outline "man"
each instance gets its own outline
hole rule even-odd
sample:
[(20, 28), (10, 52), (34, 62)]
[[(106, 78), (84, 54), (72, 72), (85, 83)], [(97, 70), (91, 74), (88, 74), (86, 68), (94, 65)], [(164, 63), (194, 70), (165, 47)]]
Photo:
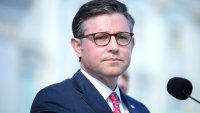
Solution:
[(126, 72), (122, 74), (118, 77), (118, 85), (123, 92), (126, 93), (127, 93), (128, 89), (129, 77), (127, 72)]
[(33, 102), (31, 109), (31, 113), (149, 113), (148, 109), (141, 103), (123, 93), (119, 88), (117, 84), (117, 80), (119, 75), (125, 72), (128, 67), (130, 63), (132, 50), (134, 46), (134, 40), (132, 30), (133, 32), (134, 21), (127, 11), (126, 6), (120, 2), (115, 0), (93, 0), (83, 5), (79, 10), (75, 16), (73, 20), (72, 27), (74, 36), (71, 40), (71, 44), (75, 51), (79, 59), (81, 65), (81, 69), (77, 71), (71, 79), (68, 79), (60, 83), (49, 86), (41, 90), (36, 96)]

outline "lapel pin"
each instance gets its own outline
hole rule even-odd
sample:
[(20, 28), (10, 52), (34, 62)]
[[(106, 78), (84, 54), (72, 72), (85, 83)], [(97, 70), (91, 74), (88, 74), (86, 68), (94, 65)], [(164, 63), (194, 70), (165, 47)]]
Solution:
[(134, 105), (129, 105), (132, 107), (130, 108), (135, 108)]

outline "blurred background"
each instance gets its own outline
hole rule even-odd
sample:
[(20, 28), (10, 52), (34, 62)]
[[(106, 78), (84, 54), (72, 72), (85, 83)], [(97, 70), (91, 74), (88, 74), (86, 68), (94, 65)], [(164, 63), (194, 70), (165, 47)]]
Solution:
[[(0, 77), (0, 113), (26, 113), (30, 112), (30, 108), (35, 95), (41, 89), (51, 84), (59, 82), (70, 77), (80, 68), (78, 60), (70, 44), (70, 39), (73, 37), (71, 27), (72, 20), (79, 7), (88, 0), (0, 0)], [(136, 23), (134, 31), (135, 35), (136, 44), (133, 50), (132, 61), (128, 71), (130, 78), (128, 93), (131, 96), (143, 102), (149, 109), (153, 113), (200, 113), (200, 108), (198, 104), (190, 99), (180, 101), (171, 96), (167, 93), (166, 86), (169, 79), (175, 76), (186, 78), (192, 82), (193, 88), (192, 96), (200, 100), (200, 44), (200, 9), (199, 11), (200, 0), (120, 0), (128, 6), (130, 12), (135, 19)]]

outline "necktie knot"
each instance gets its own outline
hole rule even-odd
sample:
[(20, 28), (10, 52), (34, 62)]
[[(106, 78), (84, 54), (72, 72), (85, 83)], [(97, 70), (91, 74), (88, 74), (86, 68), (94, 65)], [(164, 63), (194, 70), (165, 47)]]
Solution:
[(113, 104), (113, 113), (121, 113), (120, 110), (118, 98), (117, 94), (114, 92), (112, 92), (109, 97), (110, 97), (111, 100)]

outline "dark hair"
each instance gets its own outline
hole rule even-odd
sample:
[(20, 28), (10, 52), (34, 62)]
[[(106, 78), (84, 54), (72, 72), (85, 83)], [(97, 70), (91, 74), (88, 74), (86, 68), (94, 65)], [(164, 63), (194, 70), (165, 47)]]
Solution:
[(72, 28), (74, 37), (78, 38), (84, 35), (84, 23), (87, 19), (98, 15), (105, 14), (120, 13), (124, 15), (128, 21), (130, 29), (130, 32), (134, 31), (133, 30), (134, 23), (135, 23), (133, 18), (132, 17), (128, 12), (126, 5), (116, 0), (93, 0), (89, 2), (88, 2), (80, 7), (80, 8), (74, 18), (72, 24)]

